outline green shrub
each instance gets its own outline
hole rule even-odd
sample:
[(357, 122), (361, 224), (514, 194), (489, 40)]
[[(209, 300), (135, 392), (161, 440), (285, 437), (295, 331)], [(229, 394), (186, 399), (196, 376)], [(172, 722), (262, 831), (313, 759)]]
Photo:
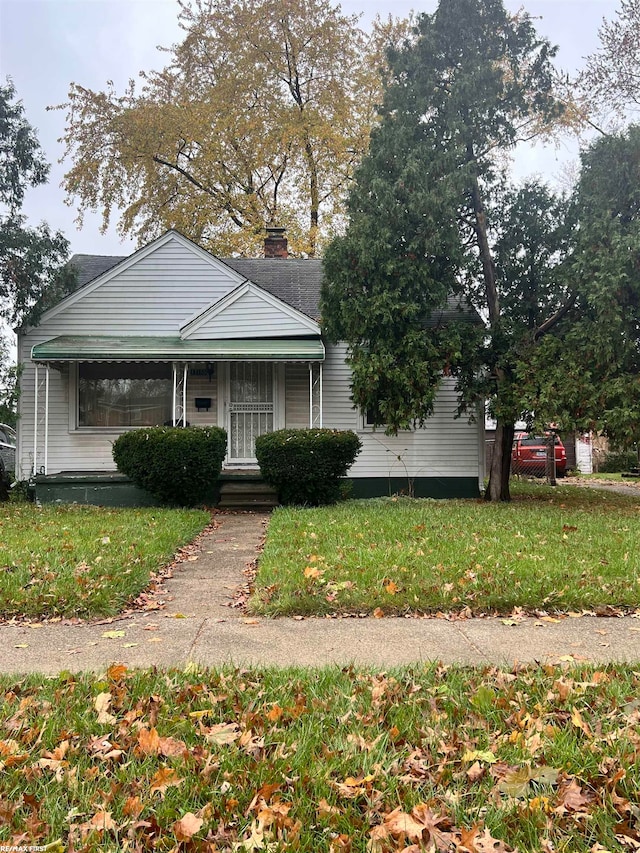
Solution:
[(119, 471), (126, 475), (138, 486), (146, 490), (163, 503), (181, 506), (192, 506), (202, 502), (219, 476), (226, 451), (227, 436), (225, 431), (218, 427), (154, 427), (135, 430), (123, 434), (113, 444), (113, 457)]
[(610, 452), (606, 454), (598, 470), (604, 473), (616, 473), (628, 471), (632, 468), (638, 467), (638, 454), (633, 451), (622, 451), (618, 452)]
[(325, 429), (286, 429), (259, 436), (256, 440), (256, 456), (264, 479), (277, 490), (279, 499), (283, 504), (306, 505), (314, 506), (337, 502), (341, 493), (341, 481), (361, 449), (361, 441), (354, 432)]

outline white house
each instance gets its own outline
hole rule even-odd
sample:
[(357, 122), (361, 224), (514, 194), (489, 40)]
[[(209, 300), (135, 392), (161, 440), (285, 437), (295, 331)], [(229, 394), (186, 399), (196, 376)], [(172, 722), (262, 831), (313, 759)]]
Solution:
[(328, 345), (322, 338), (318, 306), (322, 276), (321, 261), (288, 259), (283, 229), (270, 229), (262, 259), (219, 259), (173, 230), (126, 258), (75, 255), (79, 288), (44, 314), (39, 325), (19, 334), (19, 357), (22, 367), (16, 473), (19, 479), (35, 478), (44, 500), (57, 497), (105, 502), (99, 483), (117, 482), (111, 444), (122, 431), (155, 424), (221, 425), (228, 431), (228, 448), (223, 475), (256, 474), (255, 437), (278, 428), (320, 426), (357, 431), (364, 446), (350, 473), (354, 496), (383, 495), (404, 491), (424, 496), (477, 496), (484, 472), (484, 425), (455, 417), (457, 401), (452, 381), (444, 379), (434, 412), (426, 427), (390, 437), (368, 425), (366, 416), (355, 409), (350, 398), (350, 372), (345, 360), (346, 347)]

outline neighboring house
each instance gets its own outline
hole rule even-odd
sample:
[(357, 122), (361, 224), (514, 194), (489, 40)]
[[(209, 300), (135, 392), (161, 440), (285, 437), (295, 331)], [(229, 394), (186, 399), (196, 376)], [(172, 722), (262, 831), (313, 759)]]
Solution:
[[(322, 275), (321, 261), (288, 259), (283, 229), (269, 229), (263, 259), (218, 259), (173, 230), (126, 258), (78, 255), (71, 259), (78, 269), (78, 289), (44, 314), (38, 326), (19, 334), (19, 359), (22, 365), (16, 477), (23, 480), (35, 475), (39, 484), (63, 481), (69, 471), (86, 485), (113, 476), (112, 442), (125, 430), (155, 424), (221, 425), (229, 437), (224, 473), (256, 472), (255, 436), (284, 427), (326, 427), (356, 430), (364, 446), (350, 473), (354, 496), (382, 495), (404, 491), (426, 496), (478, 496), (484, 470), (484, 425), (455, 417), (457, 402), (453, 381), (445, 378), (427, 427), (390, 437), (370, 426), (350, 400), (350, 371), (345, 361), (346, 347), (328, 345), (322, 338), (318, 305)], [(91, 500), (93, 492), (90, 485), (81, 499)], [(41, 490), (49, 499), (56, 492)]]
[(15, 470), (15, 462), (16, 434), (13, 428), (8, 425), (0, 423), (0, 479), (7, 473), (13, 475)]

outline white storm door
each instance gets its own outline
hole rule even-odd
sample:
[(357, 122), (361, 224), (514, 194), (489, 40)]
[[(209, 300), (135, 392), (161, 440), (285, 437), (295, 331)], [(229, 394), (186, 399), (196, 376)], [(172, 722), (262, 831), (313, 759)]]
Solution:
[(228, 405), (229, 427), (229, 461), (236, 463), (255, 463), (255, 440), (257, 436), (274, 431), (274, 369), (272, 363), (258, 362), (229, 362), (229, 401)]

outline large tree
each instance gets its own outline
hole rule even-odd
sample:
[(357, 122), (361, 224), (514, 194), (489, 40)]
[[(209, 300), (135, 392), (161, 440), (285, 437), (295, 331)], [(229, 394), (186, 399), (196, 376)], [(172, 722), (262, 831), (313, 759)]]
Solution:
[(600, 48), (588, 57), (585, 69), (578, 79), (585, 100), (590, 109), (600, 114), (610, 115), (612, 111), (619, 116), (640, 110), (640, 0), (621, 0), (620, 8), (612, 20), (604, 20), (599, 30)]
[(600, 137), (583, 152), (575, 203), (579, 226), (574, 235), (574, 247), (563, 272), (571, 293), (571, 306), (562, 319), (531, 353), (528, 365), (521, 365), (519, 380), (526, 407), (542, 418), (552, 418), (565, 428), (579, 427), (605, 433), (616, 445), (627, 446), (640, 440), (640, 126), (634, 125), (619, 134)]
[(390, 21), (367, 34), (358, 26), (358, 17), (345, 15), (328, 0), (194, 0), (181, 5), (180, 22), (186, 36), (170, 53), (170, 63), (163, 71), (144, 74), (141, 92), (132, 83), (121, 97), (111, 87), (100, 93), (75, 84), (70, 88), (65, 139), (73, 165), (64, 178), (68, 195), (79, 202), (80, 216), (86, 209), (102, 211), (105, 227), (115, 211), (121, 212), (119, 232), (144, 241), (173, 226), (217, 253), (255, 254), (259, 249), (265, 224), (286, 226), (292, 251), (312, 257), (340, 213), (340, 202), (353, 169), (365, 150), (381, 85), (380, 70), (384, 56), (383, 43), (404, 30), (401, 23)]
[(0, 85), (0, 337), (0, 355), (4, 361), (0, 374), (2, 405), (13, 405), (15, 401), (15, 376), (8, 368), (9, 348), (5, 337), (7, 328), (35, 322), (43, 309), (66, 293), (74, 284), (74, 272), (64, 266), (68, 256), (68, 244), (61, 232), (53, 232), (45, 223), (30, 228), (21, 212), (25, 194), (29, 187), (34, 187), (46, 182), (49, 170), (35, 132), (25, 117), (22, 103), (16, 100), (15, 86), (9, 81), (4, 85)]
[[(390, 54), (391, 78), (385, 92), (379, 125), (372, 134), (370, 152), (358, 170), (348, 204), (349, 230), (328, 247), (325, 260), (327, 282), (323, 294), (323, 320), (330, 337), (347, 341), (353, 373), (353, 398), (362, 409), (374, 411), (390, 433), (422, 423), (431, 414), (435, 391), (443, 373), (457, 373), (463, 405), (483, 390), (493, 399), (497, 420), (496, 441), (487, 497), (506, 501), (514, 424), (521, 414), (521, 402), (514, 386), (519, 363), (515, 343), (519, 335), (538, 341), (567, 313), (566, 292), (554, 288), (540, 268), (541, 279), (533, 284), (541, 297), (534, 311), (525, 312), (504, 269), (498, 269), (500, 238), (505, 252), (512, 237), (491, 228), (506, 176), (498, 168), (499, 157), (558, 118), (562, 111), (554, 95), (553, 48), (537, 34), (528, 15), (508, 16), (500, 0), (441, 0), (436, 13), (420, 17), (417, 40)], [(462, 305), (475, 306), (486, 323), (473, 334), (453, 321), (441, 327), (429, 320), (453, 293)], [(531, 190), (537, 204), (557, 206), (540, 188)], [(490, 372), (479, 388), (480, 355)], [(559, 239), (563, 226), (554, 214), (549, 219)], [(512, 260), (512, 275), (522, 276)], [(519, 316), (509, 313), (515, 304)]]

